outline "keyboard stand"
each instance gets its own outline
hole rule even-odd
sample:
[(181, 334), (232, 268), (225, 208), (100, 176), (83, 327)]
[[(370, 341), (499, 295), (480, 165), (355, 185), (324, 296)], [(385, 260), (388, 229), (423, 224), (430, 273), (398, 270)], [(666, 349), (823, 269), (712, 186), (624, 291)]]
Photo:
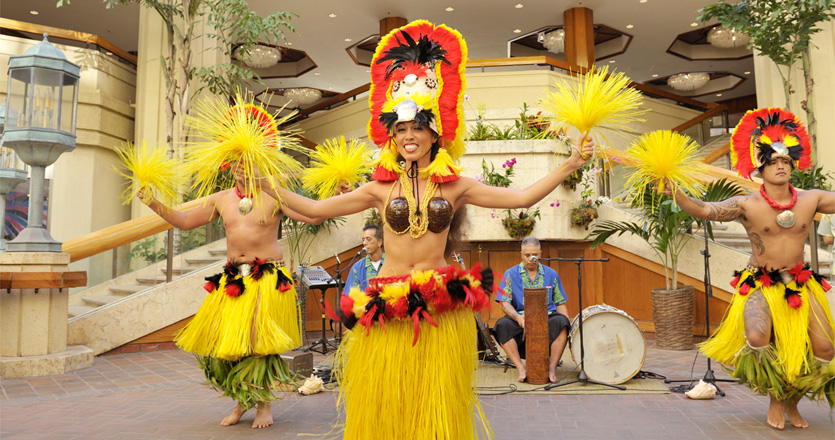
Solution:
[[(337, 350), (338, 346), (326, 338), (326, 326), (327, 322), (325, 313), (324, 312), (325, 308), (324, 304), (327, 290), (332, 287), (336, 287), (335, 283), (334, 285), (329, 285), (311, 286), (312, 289), (319, 289), (321, 292), (320, 306), (322, 311), (322, 331), (321, 338), (305, 349), (304, 352), (313, 351), (323, 354), (327, 354), (329, 347), (333, 350)], [(317, 348), (320, 344), (322, 348)]]

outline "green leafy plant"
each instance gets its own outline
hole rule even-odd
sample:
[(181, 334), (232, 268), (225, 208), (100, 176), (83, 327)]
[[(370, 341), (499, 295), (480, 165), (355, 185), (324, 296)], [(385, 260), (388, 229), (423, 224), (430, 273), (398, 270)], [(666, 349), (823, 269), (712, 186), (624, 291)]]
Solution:
[(487, 162), (483, 158), (482, 165), (482, 175), (476, 178), (486, 185), (505, 188), (509, 187), (512, 182), (512, 178), (514, 174), (514, 167), (517, 159), (513, 158), (507, 161), (501, 166), (505, 169), (503, 173), (496, 172), (494, 166), (491, 162), (488, 170)]
[[(637, 236), (645, 240), (662, 262), (665, 269), (666, 289), (678, 289), (678, 264), (679, 256), (685, 246), (693, 237), (691, 234), (694, 221), (699, 227), (705, 227), (711, 239), (713, 238), (712, 228), (710, 222), (694, 218), (679, 208), (670, 197), (659, 194), (651, 188), (647, 188), (642, 199), (632, 199), (632, 207), (640, 209), (644, 221), (604, 221), (596, 224), (586, 239), (592, 239), (592, 250), (605, 242), (609, 237), (629, 234)], [(743, 189), (735, 183), (722, 179), (708, 185), (700, 199), (709, 202), (718, 202), (744, 193)]]
[(832, 189), (829, 180), (831, 177), (831, 173), (826, 172), (820, 167), (813, 166), (805, 170), (793, 169), (790, 179), (790, 184), (798, 188), (805, 189), (822, 189), (826, 191), (831, 191)]
[(166, 251), (164, 247), (157, 247), (158, 242), (156, 236), (151, 236), (138, 241), (134, 246), (132, 246), (128, 255), (128, 267), (130, 267), (134, 260), (138, 258), (148, 264), (152, 264), (166, 259)]
[(835, 0), (799, 0), (785, 1), (763, 0), (747, 0), (732, 4), (722, 0), (717, 3), (700, 9), (698, 19), (704, 22), (714, 18), (724, 26), (743, 32), (750, 37), (750, 46), (777, 64), (783, 85), (787, 110), (791, 111), (790, 107), (792, 88), (791, 81), (792, 67), (797, 61), (801, 61), (805, 81), (806, 97), (802, 105), (807, 114), (808, 127), (813, 149), (813, 160), (816, 155), (816, 121), (813, 102), (814, 81), (812, 75), (810, 49), (812, 36), (821, 30), (816, 24), (831, 20), (835, 15), (833, 11)]
[(537, 207), (519, 210), (515, 213), (514, 210), (507, 209), (502, 220), (502, 224), (511, 238), (520, 239), (530, 235), (536, 223), (536, 219), (540, 219), (540, 209)]
[(383, 226), (383, 221), (382, 217), (379, 212), (376, 208), (372, 208), (369, 212), (364, 218), (364, 225), (374, 224), (381, 227)]

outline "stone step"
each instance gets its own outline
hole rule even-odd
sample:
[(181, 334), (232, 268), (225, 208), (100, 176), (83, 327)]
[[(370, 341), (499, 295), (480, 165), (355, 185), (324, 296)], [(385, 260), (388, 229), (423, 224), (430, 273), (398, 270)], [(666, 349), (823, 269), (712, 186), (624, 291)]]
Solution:
[(126, 298), (124, 296), (110, 295), (89, 295), (82, 298), (87, 303), (93, 306), (99, 307), (121, 299)]
[(125, 296), (133, 294), (147, 289), (149, 286), (137, 285), (124, 285), (120, 286), (111, 286), (107, 288), (112, 294)]
[(226, 257), (227, 253), (227, 249), (225, 248), (221, 248), (217, 249), (211, 249), (208, 251), (210, 255), (217, 256), (224, 258)]
[[(196, 257), (192, 258), (185, 258), (186, 262), (190, 265), (203, 267), (223, 260), (222, 258), (202, 257)], [(225, 256), (225, 251), (224, 254)]]
[[(136, 277), (136, 283), (145, 286), (150, 286), (158, 284), (165, 283), (166, 281), (166, 277), (163, 273), (163, 275), (159, 275), (151, 277), (145, 276), (147, 277)], [(172, 281), (180, 277), (177, 276), (172, 277)]]
[[(172, 269), (172, 275), (181, 275), (187, 274), (199, 268), (195, 267), (191, 267), (173, 266)], [(166, 268), (164, 266), (160, 268), (160, 270), (163, 274), (166, 272)]]
[(68, 308), (68, 317), (72, 318), (73, 317), (83, 314), (96, 309), (97, 307), (86, 305), (70, 305)]

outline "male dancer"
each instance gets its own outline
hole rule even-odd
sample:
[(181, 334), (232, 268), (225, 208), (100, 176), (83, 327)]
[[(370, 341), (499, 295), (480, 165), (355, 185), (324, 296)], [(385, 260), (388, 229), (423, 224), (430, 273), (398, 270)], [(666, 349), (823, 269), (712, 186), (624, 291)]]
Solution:
[[(210, 195), (207, 202), (187, 213), (176, 211), (151, 198), (146, 199), (140, 191), (138, 197), (167, 222), (180, 229), (189, 230), (206, 224), (220, 217), (223, 221), (227, 238), (227, 264), (222, 274), (207, 278), (209, 294), (194, 319), (177, 336), (177, 343), (180, 348), (200, 356), (202, 366), (210, 383), (238, 402), (232, 412), (222, 420), (221, 426), (235, 425), (251, 406), (257, 406), (257, 412), (251, 428), (263, 428), (273, 424), (269, 390), (271, 383), (262, 384), (259, 393), (250, 393), (236, 389), (235, 384), (248, 381), (235, 379), (236, 369), (246, 365), (243, 361), (281, 363), (280, 353), (298, 347), (301, 343), (296, 306), (296, 295), (291, 276), (281, 262), (283, 255), (277, 237), (282, 213), (297, 221), (318, 224), (324, 220), (306, 217), (285, 206), (279, 209), (276, 200), (263, 194), (248, 195), (257, 200), (251, 212), (244, 214), (239, 209), (239, 202), (246, 197), (243, 172), (237, 164), (232, 164), (236, 180), (235, 187)], [(250, 390), (256, 387), (246, 382)], [(250, 302), (251, 307), (240, 307)]]
[(835, 213), (835, 193), (813, 190), (798, 192), (788, 183), (793, 167), (806, 168), (811, 164), (808, 135), (794, 115), (775, 107), (748, 112), (736, 128), (732, 138), (732, 159), (741, 176), (747, 178), (756, 169), (764, 180), (759, 192), (714, 203), (706, 203), (687, 196), (680, 191), (675, 194), (675, 202), (686, 212), (698, 218), (714, 221), (739, 220), (748, 233), (752, 251), (748, 266), (732, 281), (735, 294), (726, 318), (717, 332), (700, 347), (703, 353), (734, 369), (733, 374), (759, 393), (769, 393), (771, 400), (766, 421), (774, 428), (783, 430), (786, 414), (794, 427), (803, 428), (809, 426), (797, 410), (798, 400), (807, 393), (821, 401), (825, 394), (835, 399), (833, 331), (833, 321), (824, 292), (830, 288), (827, 282), (803, 265), (805, 240), (814, 224), (815, 212)]

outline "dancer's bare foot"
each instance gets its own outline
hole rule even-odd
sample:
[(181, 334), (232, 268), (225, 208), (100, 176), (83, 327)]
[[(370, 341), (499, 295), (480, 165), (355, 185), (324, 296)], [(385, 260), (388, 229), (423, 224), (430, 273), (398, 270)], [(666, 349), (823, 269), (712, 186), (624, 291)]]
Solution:
[(231, 413), (222, 420), (221, 426), (230, 426), (235, 424), (239, 421), (242, 415), (247, 411), (238, 403)]
[(790, 422), (794, 427), (799, 428), (807, 428), (809, 425), (801, 415), (798, 410), (797, 406), (798, 400), (793, 401), (789, 401), (785, 402), (785, 413), (788, 417)]
[(768, 424), (774, 428), (781, 430), (784, 429), (785, 419), (784, 405), (782, 401), (778, 400), (773, 397), (771, 397), (769, 409), (767, 415), (767, 420)]
[(555, 370), (553, 371), (549, 371), (549, 381), (552, 383), (557, 383), (559, 382), (559, 378), (558, 378)]
[(271, 411), (271, 402), (262, 403), (264, 402), (258, 404), (257, 411), (252, 427), (254, 429), (258, 429), (267, 427), (273, 424), (273, 419)]
[(518, 377), (517, 378), (517, 382), (525, 382), (526, 380), (526, 368), (517, 366)]

